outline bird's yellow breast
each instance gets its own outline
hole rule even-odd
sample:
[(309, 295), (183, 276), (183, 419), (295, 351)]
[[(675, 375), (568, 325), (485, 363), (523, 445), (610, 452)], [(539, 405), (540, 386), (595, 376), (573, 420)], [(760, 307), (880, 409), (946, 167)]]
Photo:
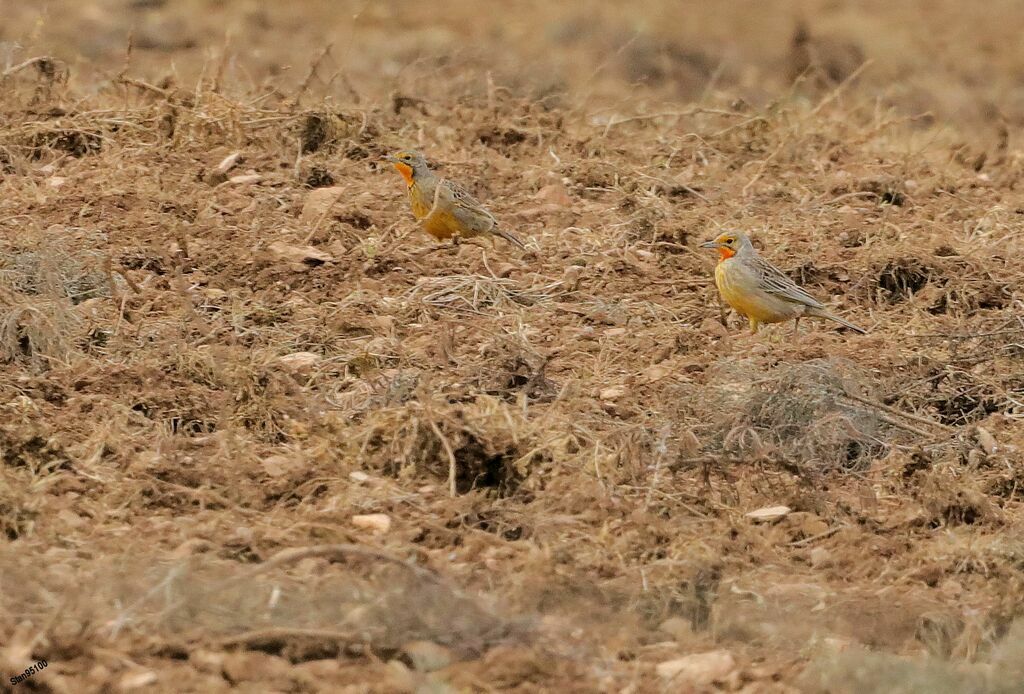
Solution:
[(421, 220), (429, 214), (433, 204), (433, 200), (427, 200), (422, 188), (414, 182), (408, 186), (408, 193), (412, 212), (417, 220)]
[(422, 219), (422, 225), (424, 229), (435, 238), (439, 240), (446, 240), (457, 234), (461, 236), (466, 236), (464, 226), (460, 223), (456, 217), (449, 212), (441, 210), (435, 210), (432, 214)]
[(718, 263), (715, 270), (716, 284), (723, 299), (735, 310), (749, 319), (762, 323), (779, 322), (791, 317), (782, 302), (768, 294), (759, 287), (756, 279), (740, 267), (732, 265), (741, 261), (730, 259), (725, 259)]

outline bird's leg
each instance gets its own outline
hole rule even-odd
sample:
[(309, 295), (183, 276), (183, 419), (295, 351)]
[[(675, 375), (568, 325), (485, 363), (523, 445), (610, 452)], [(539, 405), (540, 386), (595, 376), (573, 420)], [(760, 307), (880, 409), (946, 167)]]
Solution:
[(458, 254), (460, 249), (461, 237), (457, 232), (450, 237), (450, 243), (446, 246), (447, 250), (453, 254)]
[(719, 294), (718, 298), (718, 302), (720, 317), (720, 321), (725, 328), (728, 329), (728, 319), (724, 302), (720, 294)]
[(759, 322), (753, 318), (749, 318), (750, 331), (752, 335), (757, 333), (759, 329)]
[(799, 335), (799, 326), (800, 316), (795, 317), (793, 336), (795, 337)]

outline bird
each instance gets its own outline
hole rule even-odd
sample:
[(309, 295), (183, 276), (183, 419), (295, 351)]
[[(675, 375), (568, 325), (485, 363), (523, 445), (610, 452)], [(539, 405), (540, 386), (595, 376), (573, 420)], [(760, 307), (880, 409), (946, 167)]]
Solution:
[(791, 319), (796, 320), (794, 331), (798, 330), (801, 316), (827, 318), (861, 334), (867, 334), (865, 330), (827, 311), (823, 304), (805, 291), (780, 270), (759, 255), (746, 234), (739, 232), (726, 232), (700, 246), (719, 250), (719, 261), (715, 269), (715, 281), (722, 298), (735, 310), (748, 319), (752, 333), (756, 333), (762, 324), (782, 322)]
[(478, 201), (456, 182), (438, 176), (432, 171), (423, 155), (413, 150), (403, 150), (385, 157), (406, 181), (410, 204), (413, 214), (425, 231), (439, 241), (452, 240), (453, 245), (457, 245), (461, 239), (479, 236), (503, 238), (521, 249), (526, 250), (525, 244), (512, 234), (499, 228), (496, 218)]

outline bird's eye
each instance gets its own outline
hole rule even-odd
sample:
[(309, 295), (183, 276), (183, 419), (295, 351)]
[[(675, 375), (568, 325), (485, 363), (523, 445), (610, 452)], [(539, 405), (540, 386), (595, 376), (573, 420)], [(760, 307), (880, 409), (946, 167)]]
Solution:
[(733, 244), (735, 239), (731, 237), (726, 239), (724, 241), (726, 245), (731, 245)]

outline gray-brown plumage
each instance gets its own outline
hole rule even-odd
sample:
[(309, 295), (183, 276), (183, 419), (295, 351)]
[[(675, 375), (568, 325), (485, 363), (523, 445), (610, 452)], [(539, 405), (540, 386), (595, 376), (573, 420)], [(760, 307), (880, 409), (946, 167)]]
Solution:
[(496, 218), (478, 201), (461, 186), (452, 180), (439, 177), (430, 169), (425, 159), (421, 154), (411, 151), (401, 151), (387, 158), (406, 180), (412, 212), (425, 231), (439, 241), (450, 239), (457, 243), (459, 239), (480, 236), (498, 236), (525, 250), (525, 244), (513, 235), (499, 228)]
[(716, 284), (723, 299), (734, 309), (748, 319), (752, 332), (756, 332), (762, 323), (774, 323), (794, 319), (798, 322), (803, 316), (827, 318), (864, 335), (865, 330), (829, 312), (823, 304), (800, 287), (780, 270), (761, 257), (745, 234), (738, 232), (727, 232), (701, 246), (719, 250), (720, 260), (715, 269)]

